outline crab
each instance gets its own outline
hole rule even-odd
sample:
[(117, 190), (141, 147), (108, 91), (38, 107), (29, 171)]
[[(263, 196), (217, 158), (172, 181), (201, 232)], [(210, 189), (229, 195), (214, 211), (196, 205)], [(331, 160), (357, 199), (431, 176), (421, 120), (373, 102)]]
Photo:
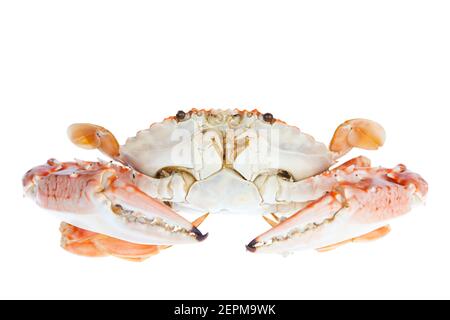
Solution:
[(28, 171), (23, 178), (24, 193), (40, 206), (55, 213), (61, 220), (62, 247), (73, 253), (91, 257), (111, 255), (134, 261), (141, 261), (173, 245), (197, 243), (206, 239), (207, 235), (198, 229), (209, 213), (260, 214), (271, 225), (271, 229), (255, 238), (246, 245), (247, 250), (254, 253), (284, 253), (307, 249), (327, 251), (349, 242), (368, 241), (380, 238), (390, 232), (389, 221), (408, 212), (414, 204), (423, 202), (429, 188), (424, 179), (401, 164), (393, 168), (372, 167), (368, 158), (360, 156), (336, 166), (337, 160), (354, 148), (376, 150), (385, 143), (385, 131), (377, 122), (364, 119), (349, 120), (338, 126), (328, 147), (297, 128), (277, 119), (270, 113), (263, 114), (256, 110), (201, 110), (193, 109), (188, 112), (179, 111), (176, 115), (139, 132), (121, 146), (111, 132), (100, 126), (86, 123), (72, 124), (68, 130), (69, 139), (76, 145), (86, 149), (97, 149), (112, 159), (111, 161), (82, 161), (62, 162), (52, 159)]

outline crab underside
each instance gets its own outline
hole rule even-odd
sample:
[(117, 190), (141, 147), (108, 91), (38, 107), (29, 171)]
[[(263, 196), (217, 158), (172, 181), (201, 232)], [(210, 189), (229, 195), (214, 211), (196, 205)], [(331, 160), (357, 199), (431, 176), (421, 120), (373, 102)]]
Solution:
[[(328, 148), (297, 128), (276, 119), (270, 114), (262, 114), (257, 111), (223, 110), (197, 110), (193, 109), (152, 125), (120, 146), (115, 137), (105, 128), (90, 124), (73, 124), (68, 131), (71, 141), (82, 148), (97, 149), (111, 158), (111, 162), (90, 162), (86, 161), (62, 162), (52, 159), (26, 173), (23, 179), (25, 194), (30, 197), (40, 206), (56, 213), (61, 218), (62, 247), (71, 252), (86, 256), (100, 256), (111, 255), (135, 261), (141, 261), (173, 245), (195, 243), (207, 238), (198, 228), (208, 215), (216, 213), (259, 214), (271, 225), (271, 229), (252, 240), (246, 247), (251, 252), (283, 253), (305, 249), (330, 250), (349, 242), (374, 240), (390, 232), (388, 221), (409, 212), (413, 204), (423, 201), (427, 193), (427, 182), (401, 164), (391, 169), (371, 166), (367, 157), (357, 157), (341, 165), (335, 165), (337, 159), (348, 153), (354, 147), (375, 150), (384, 144), (385, 134), (381, 126), (371, 120), (357, 119), (346, 121), (337, 128)], [(192, 214), (200, 217), (191, 222), (182, 216)]]

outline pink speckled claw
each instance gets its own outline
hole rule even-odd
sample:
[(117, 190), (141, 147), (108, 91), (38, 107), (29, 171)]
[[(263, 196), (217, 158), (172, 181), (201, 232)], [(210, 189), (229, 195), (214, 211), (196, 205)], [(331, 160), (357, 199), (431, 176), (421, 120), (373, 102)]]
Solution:
[(418, 175), (410, 171), (403, 165), (390, 169), (372, 167), (369, 158), (357, 157), (335, 168), (337, 161), (355, 147), (374, 151), (385, 143), (385, 131), (381, 125), (371, 120), (359, 118), (346, 121), (338, 126), (328, 147), (306, 132), (277, 118), (276, 113), (234, 109), (194, 109), (175, 112), (164, 119), (138, 131), (121, 145), (110, 131), (101, 126), (87, 123), (72, 124), (68, 130), (69, 139), (80, 148), (97, 150), (108, 156), (112, 161), (91, 162), (87, 161), (61, 162), (51, 159), (45, 165), (36, 167), (26, 173), (23, 183), (25, 193), (40, 206), (55, 213), (62, 222), (62, 245), (68, 251), (86, 256), (110, 255), (133, 260), (142, 260), (169, 246), (187, 243), (198, 243), (208, 236), (199, 231), (197, 221), (192, 219), (207, 213), (263, 216), (272, 228), (249, 243), (246, 248), (252, 252), (284, 252), (311, 248), (326, 252), (349, 242), (371, 241), (389, 233), (388, 221), (409, 211), (414, 199), (422, 200), (427, 193), (427, 183)]
[(246, 246), (249, 251), (265, 253), (278, 252), (282, 253), (305, 249), (317, 249), (321, 251), (328, 251), (338, 246), (349, 242), (373, 240), (386, 235), (390, 229), (386, 224), (390, 220), (408, 212), (417, 198), (421, 200), (426, 196), (428, 189), (427, 183), (417, 174), (407, 170), (403, 164), (391, 169), (363, 167), (356, 165), (365, 163), (364, 158), (359, 157), (331, 171), (323, 174), (320, 178), (327, 180), (330, 185), (330, 191), (325, 194), (285, 220), (279, 223), (273, 220), (269, 221), (273, 228), (257, 237)]
[(100, 162), (67, 162), (61, 163), (50, 159), (47, 164), (33, 168), (24, 175), (23, 184), (26, 195), (34, 200), (39, 206), (53, 211), (59, 217), (69, 224), (114, 238), (139, 244), (152, 245), (169, 245), (189, 243), (195, 243), (203, 240), (208, 236), (203, 234), (191, 223), (179, 215), (168, 206), (145, 193), (138, 187), (139, 182), (146, 177), (126, 167)]

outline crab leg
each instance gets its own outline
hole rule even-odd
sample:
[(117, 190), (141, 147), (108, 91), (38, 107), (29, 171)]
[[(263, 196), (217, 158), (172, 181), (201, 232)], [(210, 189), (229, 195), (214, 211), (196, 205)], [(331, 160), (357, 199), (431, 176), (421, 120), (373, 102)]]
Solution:
[[(373, 241), (383, 237), (387, 235), (391, 230), (390, 225), (387, 225), (361, 236), (333, 244), (321, 248), (315, 249), (319, 252), (327, 252), (335, 249), (341, 246), (349, 243), (358, 242), (364, 242)], [(279, 218), (275, 216), (275, 221), (263, 215), (264, 220), (273, 227), (277, 226), (280, 222)]]
[[(61, 246), (66, 250), (75, 254), (90, 257), (101, 257), (110, 255), (133, 261), (142, 261), (161, 252), (161, 251), (170, 247), (171, 246), (157, 245), (146, 245), (133, 243), (121, 240), (104, 235), (79, 228), (63, 222), (60, 227), (61, 235)], [(205, 214), (191, 223), (196, 227), (200, 226), (209, 214)]]
[(256, 238), (247, 245), (247, 249), (252, 252), (287, 252), (305, 249), (318, 249), (350, 241), (356, 238), (369, 239), (371, 235), (377, 235), (374, 231), (378, 229), (378, 235), (382, 234), (387, 221), (409, 212), (416, 199), (421, 200), (426, 196), (428, 189), (427, 184), (419, 175), (407, 170), (405, 166), (400, 165), (392, 169), (356, 168), (352, 169), (354, 174), (343, 180), (337, 180), (331, 192), (312, 202), (304, 208)]
[(120, 148), (119, 144), (113, 134), (108, 130), (100, 126), (92, 124), (84, 123), (76, 123), (78, 124), (73, 124), (69, 127), (67, 132), (70, 140), (79, 147), (86, 149), (97, 149), (106, 155), (115, 160), (120, 161), (119, 159), (120, 151), (119, 153)]
[(197, 228), (166, 205), (144, 193), (130, 179), (129, 169), (120, 166), (95, 162), (76, 163), (72, 162), (62, 163), (51, 160), (45, 165), (37, 167), (31, 170), (25, 175), (23, 182), (25, 193), (43, 208), (53, 210), (63, 221), (93, 232), (102, 234), (122, 240), (140, 244), (155, 245), (169, 245), (202, 241), (208, 235), (203, 235)]
[[(279, 178), (277, 181), (278, 188), (277, 193), (277, 198), (279, 201), (290, 202), (296, 202), (303, 203), (317, 199), (324, 195), (325, 193), (330, 192), (338, 181), (346, 180), (350, 181), (353, 179), (355, 168), (370, 168), (370, 160), (362, 156), (358, 156), (331, 170), (325, 172), (319, 175), (308, 178), (298, 181), (289, 181)], [(265, 199), (266, 203), (270, 201), (270, 199)]]
[(390, 226), (386, 226), (382, 227), (361, 236), (347, 240), (334, 244), (324, 247), (317, 249), (317, 251), (322, 252), (328, 252), (348, 243), (359, 242), (364, 242), (373, 241), (383, 237), (387, 235), (391, 230)]
[(329, 149), (337, 154), (337, 158), (342, 156), (349, 152), (354, 147), (370, 150), (376, 150), (384, 144), (385, 140), (385, 132), (382, 126), (372, 120), (362, 119), (353, 119), (345, 122), (338, 127), (335, 132), (330, 144)]

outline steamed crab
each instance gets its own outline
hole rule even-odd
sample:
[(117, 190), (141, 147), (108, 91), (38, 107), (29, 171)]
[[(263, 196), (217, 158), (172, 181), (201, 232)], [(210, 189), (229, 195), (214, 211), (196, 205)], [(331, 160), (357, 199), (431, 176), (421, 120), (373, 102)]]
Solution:
[[(338, 159), (355, 147), (374, 150), (383, 145), (386, 136), (383, 128), (373, 121), (362, 119), (349, 120), (338, 126), (328, 148), (297, 128), (274, 118), (270, 113), (263, 114), (257, 111), (223, 110), (195, 110), (181, 112), (138, 133), (121, 146), (111, 132), (100, 126), (89, 124), (74, 124), (67, 130), (71, 141), (82, 148), (97, 149), (111, 158), (111, 162), (89, 162), (85, 161), (61, 162), (53, 159), (27, 172), (23, 178), (24, 192), (42, 207), (54, 211), (61, 219), (62, 247), (74, 253), (89, 256), (111, 255), (133, 260), (141, 260), (173, 245), (200, 242), (208, 236), (197, 229), (209, 213), (242, 213), (262, 215), (272, 228), (248, 243), (246, 247), (251, 252), (275, 252), (282, 253), (305, 249), (330, 250), (344, 243), (377, 239), (389, 232), (388, 221), (409, 211), (413, 203), (424, 199), (427, 193), (427, 183), (418, 175), (399, 165), (391, 169), (371, 167), (370, 161), (364, 157), (357, 157), (337, 167), (332, 167)], [(193, 214), (201, 217), (191, 222), (184, 216)]]

